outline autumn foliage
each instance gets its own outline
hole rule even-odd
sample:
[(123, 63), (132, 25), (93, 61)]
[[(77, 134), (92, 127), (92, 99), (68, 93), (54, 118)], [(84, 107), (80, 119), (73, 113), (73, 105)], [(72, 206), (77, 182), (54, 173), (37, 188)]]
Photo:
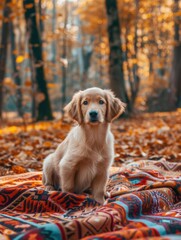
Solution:
[[(181, 133), (180, 129), (181, 115), (180, 111), (169, 113), (161, 113), (138, 115), (128, 119), (122, 119), (115, 122), (112, 126), (113, 132), (115, 136), (115, 161), (114, 166), (119, 166), (123, 163), (135, 161), (142, 159), (150, 159), (154, 161), (164, 158), (169, 161), (180, 161), (181, 157)], [(11, 126), (1, 129), (0, 144), (0, 175), (4, 175), (34, 171), (38, 171), (42, 169), (42, 164), (44, 159), (47, 155), (55, 150), (58, 145), (66, 136), (71, 126), (69, 122), (56, 121), (52, 122), (43, 122), (32, 125), (27, 125), (26, 128), (22, 127)]]

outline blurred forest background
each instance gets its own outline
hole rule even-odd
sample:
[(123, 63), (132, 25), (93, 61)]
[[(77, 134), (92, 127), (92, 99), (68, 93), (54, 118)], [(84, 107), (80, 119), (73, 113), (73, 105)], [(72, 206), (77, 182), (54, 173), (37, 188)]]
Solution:
[(180, 38), (181, 32), (180, 28), (181, 18), (180, 0), (99, 0), (95, 1), (87, 0), (1, 0), (0, 7), (0, 119), (6, 121), (13, 118), (40, 120), (50, 120), (55, 116), (60, 116), (64, 105), (69, 101), (75, 91), (93, 86), (104, 88), (111, 88), (117, 96), (127, 103), (127, 115), (135, 111), (170, 111), (181, 107), (181, 43)]

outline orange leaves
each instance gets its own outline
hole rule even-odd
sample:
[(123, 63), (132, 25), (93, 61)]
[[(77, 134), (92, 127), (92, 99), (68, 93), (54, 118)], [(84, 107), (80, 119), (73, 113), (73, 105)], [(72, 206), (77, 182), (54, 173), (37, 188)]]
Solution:
[(37, 103), (39, 103), (45, 100), (45, 95), (42, 93), (40, 92), (36, 94), (36, 99)]
[(163, 157), (168, 160), (172, 161), (180, 161), (181, 157), (181, 133), (180, 129), (181, 115), (178, 111), (174, 113), (165, 113), (145, 114), (132, 119), (122, 120), (114, 125), (114, 132), (116, 139), (116, 160), (123, 161), (131, 159), (133, 161), (139, 159), (159, 159)]
[(32, 85), (32, 83), (30, 79), (27, 79), (24, 84), (25, 84), (26, 87), (31, 87)]
[(26, 171), (27, 170), (23, 167), (19, 166), (12, 166), (12, 171), (17, 174), (25, 173)]
[(16, 88), (16, 84), (14, 82), (12, 78), (6, 77), (4, 80), (4, 85), (12, 88)]
[(46, 148), (50, 148), (52, 145), (52, 143), (48, 141), (47, 141), (43, 143), (43, 146)]
[(49, 154), (54, 151), (59, 143), (64, 139), (70, 127), (69, 125), (63, 124), (60, 122), (45, 122), (32, 125), (28, 125), (26, 131), (21, 127), (16, 126), (5, 128), (7, 129), (1, 129), (0, 142), (0, 175), (4, 175), (16, 173), (21, 173), (29, 171), (38, 171), (42, 169), (42, 163), (44, 158)]
[(25, 7), (26, 9), (30, 9), (33, 8), (33, 4), (26, 4)]
[[(137, 161), (141, 159), (150, 159), (154, 161), (163, 158), (169, 161), (180, 161), (181, 157), (181, 132), (180, 128), (181, 116), (180, 109), (176, 112), (168, 113), (157, 113), (137, 115), (129, 119), (122, 119), (112, 124), (112, 127), (115, 138), (115, 161), (114, 165), (119, 166), (124, 162), (128, 162)], [(66, 124), (59, 121), (55, 121), (51, 122), (44, 122), (33, 125), (28, 125), (26, 131), (21, 127), (13, 126), (5, 129), (1, 129), (0, 142), (0, 175), (4, 175), (16, 173), (22, 173), (28, 171), (38, 171), (42, 169), (43, 160), (46, 156), (54, 151), (58, 145), (66, 136), (71, 126), (70, 124)]]

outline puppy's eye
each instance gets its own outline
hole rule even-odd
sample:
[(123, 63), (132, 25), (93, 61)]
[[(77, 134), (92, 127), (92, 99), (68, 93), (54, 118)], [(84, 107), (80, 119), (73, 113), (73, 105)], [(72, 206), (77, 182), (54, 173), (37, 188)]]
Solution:
[(99, 104), (101, 105), (105, 103), (104, 102), (103, 100), (99, 100)]
[(83, 105), (88, 105), (88, 101), (86, 99), (84, 102), (83, 100)]

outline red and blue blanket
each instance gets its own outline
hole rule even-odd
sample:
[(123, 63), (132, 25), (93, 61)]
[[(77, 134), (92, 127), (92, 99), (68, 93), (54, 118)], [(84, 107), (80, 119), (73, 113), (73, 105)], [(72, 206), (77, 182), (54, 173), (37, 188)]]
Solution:
[(42, 172), (34, 172), (3, 177), (0, 177), (0, 239), (11, 239), (18, 240), (23, 239), (30, 240), (37, 240), (48, 239), (52, 240), (67, 239), (73, 240), (76, 239), (97, 240), (122, 239), (126, 240), (131, 239), (181, 239), (181, 163), (168, 162), (163, 159), (158, 161), (147, 161), (145, 160), (134, 162), (117, 167), (111, 169), (111, 174), (107, 187), (108, 197), (104, 205), (100, 205), (88, 194), (79, 195), (57, 191), (46, 192), (42, 184)]

